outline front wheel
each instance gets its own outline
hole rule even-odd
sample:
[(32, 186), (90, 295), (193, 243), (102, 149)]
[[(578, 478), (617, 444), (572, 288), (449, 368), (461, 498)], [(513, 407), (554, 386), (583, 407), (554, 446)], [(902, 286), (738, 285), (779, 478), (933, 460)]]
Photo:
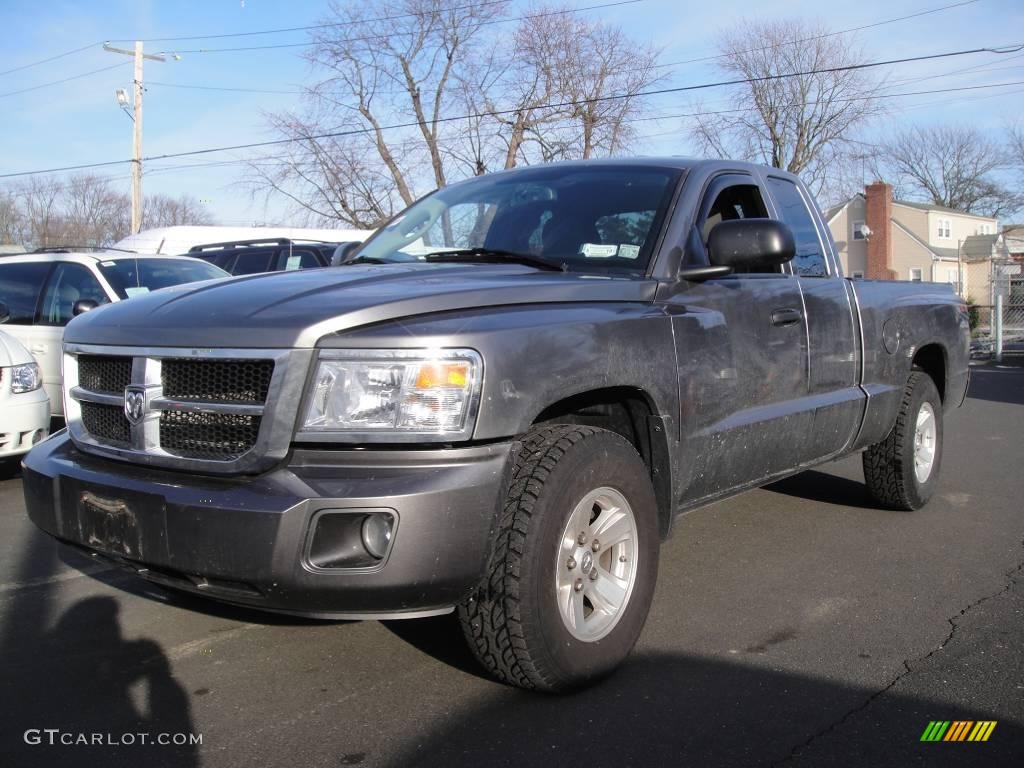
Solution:
[(518, 687), (555, 692), (581, 687), (608, 674), (626, 658), (638, 638), (649, 610), (657, 575), (658, 543), (656, 501), (646, 466), (631, 444), (615, 433), (587, 426), (554, 425), (536, 428), (526, 435), (516, 458), (487, 573), (477, 591), (458, 609), (463, 629), (476, 657), (496, 678)]
[(863, 467), (867, 488), (874, 499), (890, 508), (902, 510), (916, 510), (925, 505), (933, 494), (937, 482), (942, 453), (943, 426), (941, 401), (935, 384), (927, 373), (914, 369), (908, 379), (894, 426), (885, 439), (869, 447), (863, 454)]

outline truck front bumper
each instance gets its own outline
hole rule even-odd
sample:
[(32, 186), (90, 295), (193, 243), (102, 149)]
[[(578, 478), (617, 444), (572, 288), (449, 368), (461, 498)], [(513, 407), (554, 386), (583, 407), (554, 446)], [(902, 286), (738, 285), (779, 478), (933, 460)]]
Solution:
[[(156, 470), (94, 456), (78, 450), (64, 432), (32, 449), (24, 461), (23, 483), (28, 514), (38, 527), (64, 542), (131, 569), (147, 579), (228, 602), (262, 609), (326, 618), (397, 618), (448, 612), (474, 589), (483, 572), (512, 443), (439, 450), (294, 451), (286, 467), (258, 476), (223, 478)], [(359, 567), (322, 567), (335, 551), (342, 556), (360, 546), (359, 526), (347, 523), (375, 513), (390, 516), (394, 526), (385, 558)]]

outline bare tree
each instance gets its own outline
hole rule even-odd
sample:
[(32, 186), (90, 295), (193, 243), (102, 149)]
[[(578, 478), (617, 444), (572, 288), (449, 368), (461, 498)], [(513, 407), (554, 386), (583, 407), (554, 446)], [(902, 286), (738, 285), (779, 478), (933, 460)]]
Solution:
[(642, 90), (654, 81), (657, 51), (627, 39), (618, 27), (579, 18), (569, 6), (534, 6), (522, 16), (512, 38), (495, 24), (509, 20), (505, 1), (453, 5), (450, 0), (403, 0), (382, 16), (379, 8), (334, 2), (322, 28), (315, 30), (309, 60), (324, 76), (308, 90), (302, 113), (270, 115), (269, 123), (278, 134), (293, 141), (284, 152), (254, 160), (249, 177), (255, 191), (286, 197), (304, 218), (323, 222), (334, 218), (360, 227), (375, 226), (428, 190), (446, 185), (450, 180), (526, 163), (621, 152), (632, 138), (629, 122), (642, 108)]
[(21, 244), (24, 230), (24, 218), (16, 196), (7, 190), (0, 190), (0, 244), (5, 245)]
[(970, 213), (999, 217), (1019, 209), (1024, 203), (1024, 196), (1014, 192), (1000, 180), (1000, 174), (1008, 170), (1011, 162), (1005, 148), (976, 129), (964, 126), (913, 126), (897, 133), (882, 145), (878, 164), (881, 172), (892, 178), (903, 194), (925, 200), (931, 203)]
[(800, 174), (816, 191), (823, 185), (831, 163), (849, 152), (852, 134), (880, 111), (876, 98), (880, 84), (866, 69), (848, 69), (864, 62), (863, 52), (846, 37), (834, 36), (823, 25), (797, 20), (771, 22), (743, 23), (720, 37), (718, 67), (725, 78), (746, 80), (733, 89), (727, 109), (704, 113), (699, 103), (692, 134), (704, 153), (752, 160)]
[(130, 200), (127, 194), (113, 191), (110, 181), (90, 174), (71, 176), (65, 186), (61, 197), (62, 221), (62, 241), (69, 244), (84, 245), (109, 245), (127, 235), (130, 230), (129, 216)]
[(23, 241), (41, 246), (58, 244), (62, 228), (60, 199), (63, 191), (63, 184), (60, 180), (47, 176), (32, 176), (14, 187), (14, 194), (19, 198), (25, 224), (25, 230), (22, 236)]
[(194, 198), (184, 195), (173, 197), (166, 195), (158, 194), (147, 196), (143, 203), (143, 214), (142, 219), (144, 228), (150, 228), (183, 225), (207, 225), (213, 223), (213, 219)]

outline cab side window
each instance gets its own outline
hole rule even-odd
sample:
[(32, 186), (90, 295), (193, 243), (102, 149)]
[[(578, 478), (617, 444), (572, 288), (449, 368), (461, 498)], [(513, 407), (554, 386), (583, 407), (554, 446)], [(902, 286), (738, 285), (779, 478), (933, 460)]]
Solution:
[(72, 319), (75, 302), (82, 300), (91, 300), (100, 305), (108, 303), (109, 299), (96, 278), (86, 267), (76, 263), (61, 262), (56, 265), (46, 286), (40, 311), (37, 321), (38, 325), (61, 326), (65, 325)]
[(275, 251), (271, 250), (265, 250), (263, 251), (257, 251), (238, 253), (236, 261), (232, 269), (232, 275), (238, 275), (259, 274), (271, 271), (273, 260), (275, 256)]
[(0, 264), (0, 301), (8, 307), (10, 317), (7, 323), (15, 325), (32, 325), (40, 292), (52, 264), (45, 262), (17, 263)]
[(819, 235), (813, 219), (797, 186), (789, 180), (769, 176), (768, 182), (771, 193), (783, 222), (789, 226), (793, 232), (796, 245), (796, 254), (792, 262), (795, 272), (802, 277), (824, 277), (828, 275), (828, 269)]
[[(719, 191), (708, 209), (705, 218), (700, 224), (700, 231), (705, 247), (713, 227), (724, 221), (754, 218), (768, 218), (768, 213), (759, 188), (754, 184), (736, 184), (725, 187)], [(764, 271), (775, 273), (782, 271), (778, 266)], [(745, 270), (735, 270), (740, 273)]]
[(732, 185), (722, 190), (718, 194), (708, 211), (702, 226), (702, 233), (705, 246), (712, 229), (722, 221), (753, 218), (767, 218), (767, 211), (757, 185)]

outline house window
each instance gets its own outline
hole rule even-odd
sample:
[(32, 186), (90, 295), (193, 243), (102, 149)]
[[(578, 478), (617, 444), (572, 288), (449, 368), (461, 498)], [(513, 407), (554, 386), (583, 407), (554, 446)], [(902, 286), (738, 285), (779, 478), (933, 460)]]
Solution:
[(989, 224), (981, 224), (976, 228), (975, 235), (989, 235), (994, 233), (994, 229), (993, 225)]
[(852, 222), (852, 240), (863, 240), (865, 239), (863, 230), (865, 222), (862, 220), (856, 220)]
[(937, 221), (937, 237), (940, 239), (951, 239), (951, 220), (947, 218), (939, 218)]
[(853, 270), (850, 276), (854, 279), (863, 279), (864, 275), (864, 272), (859, 270)]
[(922, 269), (918, 268), (911, 268), (909, 271), (909, 280), (913, 282), (922, 282)]

